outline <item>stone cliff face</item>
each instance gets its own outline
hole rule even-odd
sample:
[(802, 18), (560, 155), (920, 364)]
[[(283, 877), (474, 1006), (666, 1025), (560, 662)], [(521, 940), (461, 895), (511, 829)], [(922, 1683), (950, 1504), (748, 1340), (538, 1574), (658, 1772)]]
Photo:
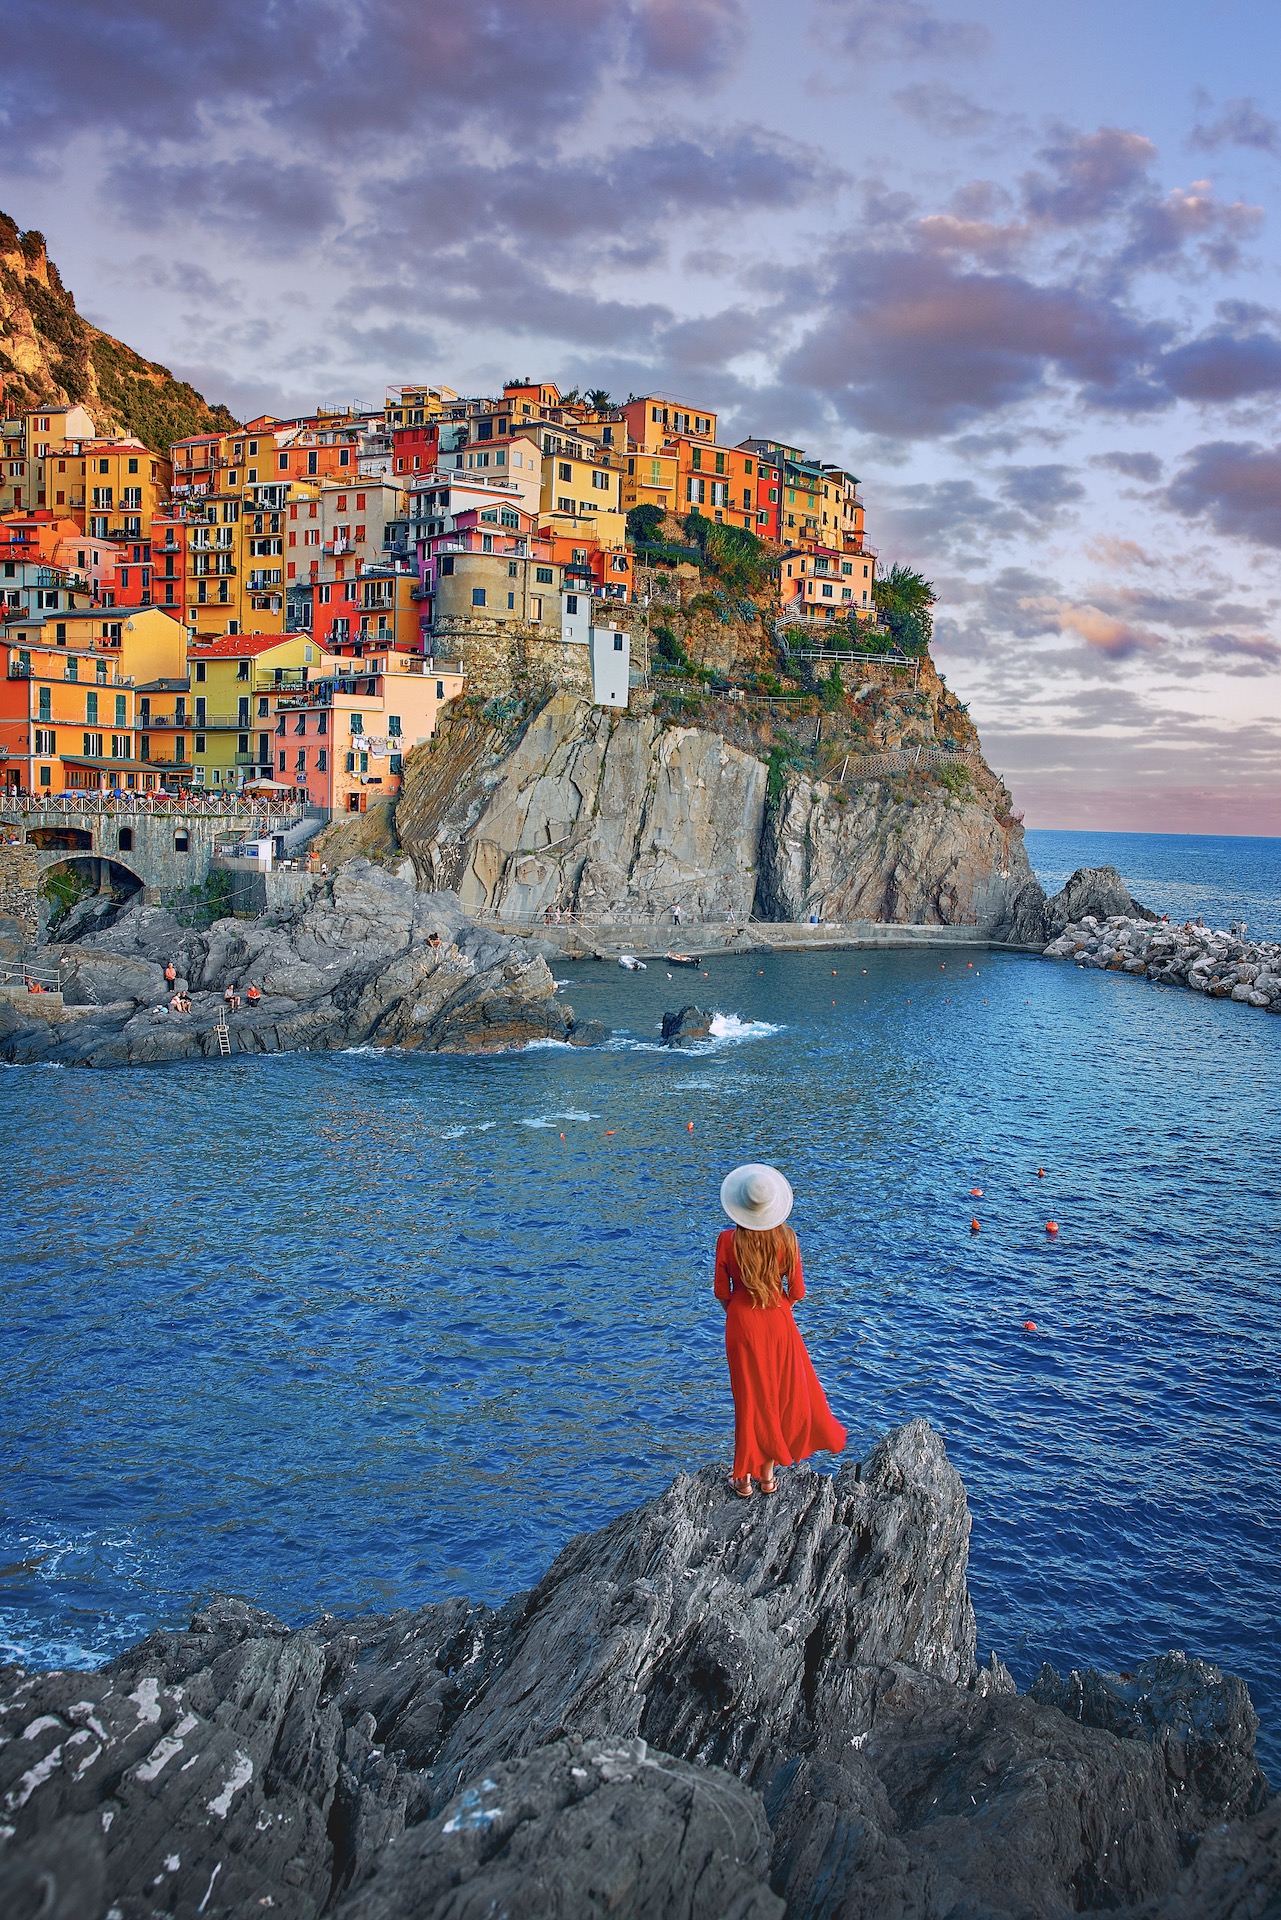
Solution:
[(414, 795), (412, 774), (399, 830), (423, 886), (453, 888), (469, 911), (492, 909), (515, 915), (537, 915), (556, 907), (618, 919), (656, 919), (678, 905), (689, 919), (746, 918), (754, 899), (766, 790), (766, 767), (704, 728), (662, 727), (652, 715), (616, 716), (561, 693), (542, 706), (507, 751), (489, 755), (414, 834), (408, 823)]
[[(703, 698), (687, 725), (669, 711), (611, 714), (564, 693), (553, 694), (516, 730), (505, 732), (466, 713), (445, 723), (436, 742), (410, 756), (395, 826), (422, 886), (454, 888), (468, 910), (534, 918), (554, 909), (612, 921), (665, 921), (677, 906), (686, 920), (854, 920), (969, 926), (1001, 934), (1011, 925), (1016, 901), (1036, 886), (1006, 791), (982, 762), (970, 723), (930, 668), (915, 690), (871, 689), (876, 696), (810, 716), (769, 705)], [(955, 760), (858, 772), (861, 759), (883, 752), (900, 761), (944, 744)]]
[(763, 831), (758, 914), (770, 920), (850, 921), (857, 919), (929, 925), (971, 925), (990, 932), (1004, 931), (1017, 895), (1030, 884), (1035, 887), (1019, 827), (1001, 823), (980, 797), (971, 794), (963, 800), (943, 790), (913, 801), (901, 798), (881, 782), (869, 782), (849, 797), (825, 783), (801, 776), (789, 780), (776, 808), (768, 814)]

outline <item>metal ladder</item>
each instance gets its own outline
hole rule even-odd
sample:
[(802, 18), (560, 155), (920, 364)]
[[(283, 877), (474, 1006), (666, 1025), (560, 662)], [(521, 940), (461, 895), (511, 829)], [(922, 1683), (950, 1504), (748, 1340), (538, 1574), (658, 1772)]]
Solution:
[(227, 1013), (225, 1007), (221, 1012), (215, 1031), (217, 1035), (220, 1056), (229, 1056), (232, 1051), (227, 1019)]

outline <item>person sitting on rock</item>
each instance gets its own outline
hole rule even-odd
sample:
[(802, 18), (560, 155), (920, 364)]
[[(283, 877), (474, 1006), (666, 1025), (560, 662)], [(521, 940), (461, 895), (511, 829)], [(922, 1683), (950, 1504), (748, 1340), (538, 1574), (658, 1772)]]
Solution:
[(251, 983), (247, 988), (246, 999), (250, 1006), (256, 1006), (260, 1001), (262, 997), (261, 993), (256, 984)]
[(171, 960), (166, 966), (164, 970), (164, 977), (167, 984), (174, 985), (177, 979), (176, 968)]
[(721, 1184), (721, 1205), (736, 1227), (721, 1231), (716, 1246), (714, 1292), (725, 1308), (726, 1351), (735, 1416), (734, 1462), (730, 1485), (739, 1498), (751, 1498), (754, 1479), (763, 1495), (776, 1492), (775, 1466), (798, 1463), (820, 1449), (838, 1453), (844, 1449), (848, 1434), (832, 1414), (793, 1317), (792, 1306), (806, 1295), (796, 1233), (785, 1224), (793, 1204), (793, 1189), (777, 1168), (753, 1163), (734, 1169)]
[(240, 997), (237, 993), (233, 984), (229, 983), (225, 989), (223, 997), (229, 1010), (238, 1010), (241, 1004)]

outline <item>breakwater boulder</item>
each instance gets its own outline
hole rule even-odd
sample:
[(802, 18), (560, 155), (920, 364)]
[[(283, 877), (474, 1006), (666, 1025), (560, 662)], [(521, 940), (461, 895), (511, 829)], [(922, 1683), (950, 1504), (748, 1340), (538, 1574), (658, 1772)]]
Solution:
[(1067, 926), (1044, 950), (1047, 958), (1075, 960), (1083, 968), (1129, 973), (1164, 984), (1190, 988), (1216, 998), (1226, 998), (1275, 1013), (1281, 1013), (1281, 943), (1248, 940), (1237, 932), (1217, 930), (1189, 922), (1179, 925), (1121, 914), (1102, 920), (1091, 914)]
[[(85, 943), (61, 948), (61, 1006), (37, 996), (0, 1006), (0, 1059), (96, 1066), (150, 1064), (221, 1057), (221, 1025), (231, 1054), (374, 1045), (445, 1052), (496, 1052), (547, 1038), (582, 1045), (604, 1037), (603, 1028), (577, 1023), (571, 1008), (559, 1002), (547, 962), (524, 942), (473, 923), (451, 893), (419, 893), (412, 884), (361, 858), (341, 867), (328, 884), (284, 920), (220, 920), (204, 933), (183, 926), (159, 907), (138, 905)], [(171, 1009), (175, 993), (189, 1001), (189, 1008)]]
[(677, 1045), (686, 1040), (707, 1038), (711, 1035), (713, 1014), (692, 1003), (677, 1010), (663, 1012), (661, 1022), (661, 1037), (664, 1044)]
[(1243, 1683), (1202, 1662), (1167, 1656), (1124, 1678), (1046, 1671), (1025, 1697), (995, 1655), (980, 1665), (966, 1575), (969, 1517), (964, 1490), (936, 1433), (914, 1421), (830, 1478), (802, 1468), (783, 1473), (776, 1497), (734, 1501), (718, 1468), (680, 1476), (656, 1500), (567, 1546), (539, 1585), (496, 1611), (459, 1601), (294, 1630), (239, 1601), (213, 1602), (182, 1632), (158, 1632), (97, 1673), (0, 1671), (0, 1909), (17, 1919), (144, 1920), (157, 1913), (355, 1920), (530, 1920), (610, 1914), (616, 1920), (853, 1920), (1053, 1917), (1137, 1907), (1150, 1920), (1268, 1912), (1281, 1896), (1276, 1804), (1254, 1759), (1255, 1719)]

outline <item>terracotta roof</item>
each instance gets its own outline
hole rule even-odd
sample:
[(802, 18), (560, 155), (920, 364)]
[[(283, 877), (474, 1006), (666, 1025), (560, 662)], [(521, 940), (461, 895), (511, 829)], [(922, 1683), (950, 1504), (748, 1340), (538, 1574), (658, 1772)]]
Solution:
[(294, 634), (281, 633), (269, 634), (256, 633), (218, 636), (199, 636), (189, 643), (188, 653), (214, 658), (252, 656), (299, 637)]

